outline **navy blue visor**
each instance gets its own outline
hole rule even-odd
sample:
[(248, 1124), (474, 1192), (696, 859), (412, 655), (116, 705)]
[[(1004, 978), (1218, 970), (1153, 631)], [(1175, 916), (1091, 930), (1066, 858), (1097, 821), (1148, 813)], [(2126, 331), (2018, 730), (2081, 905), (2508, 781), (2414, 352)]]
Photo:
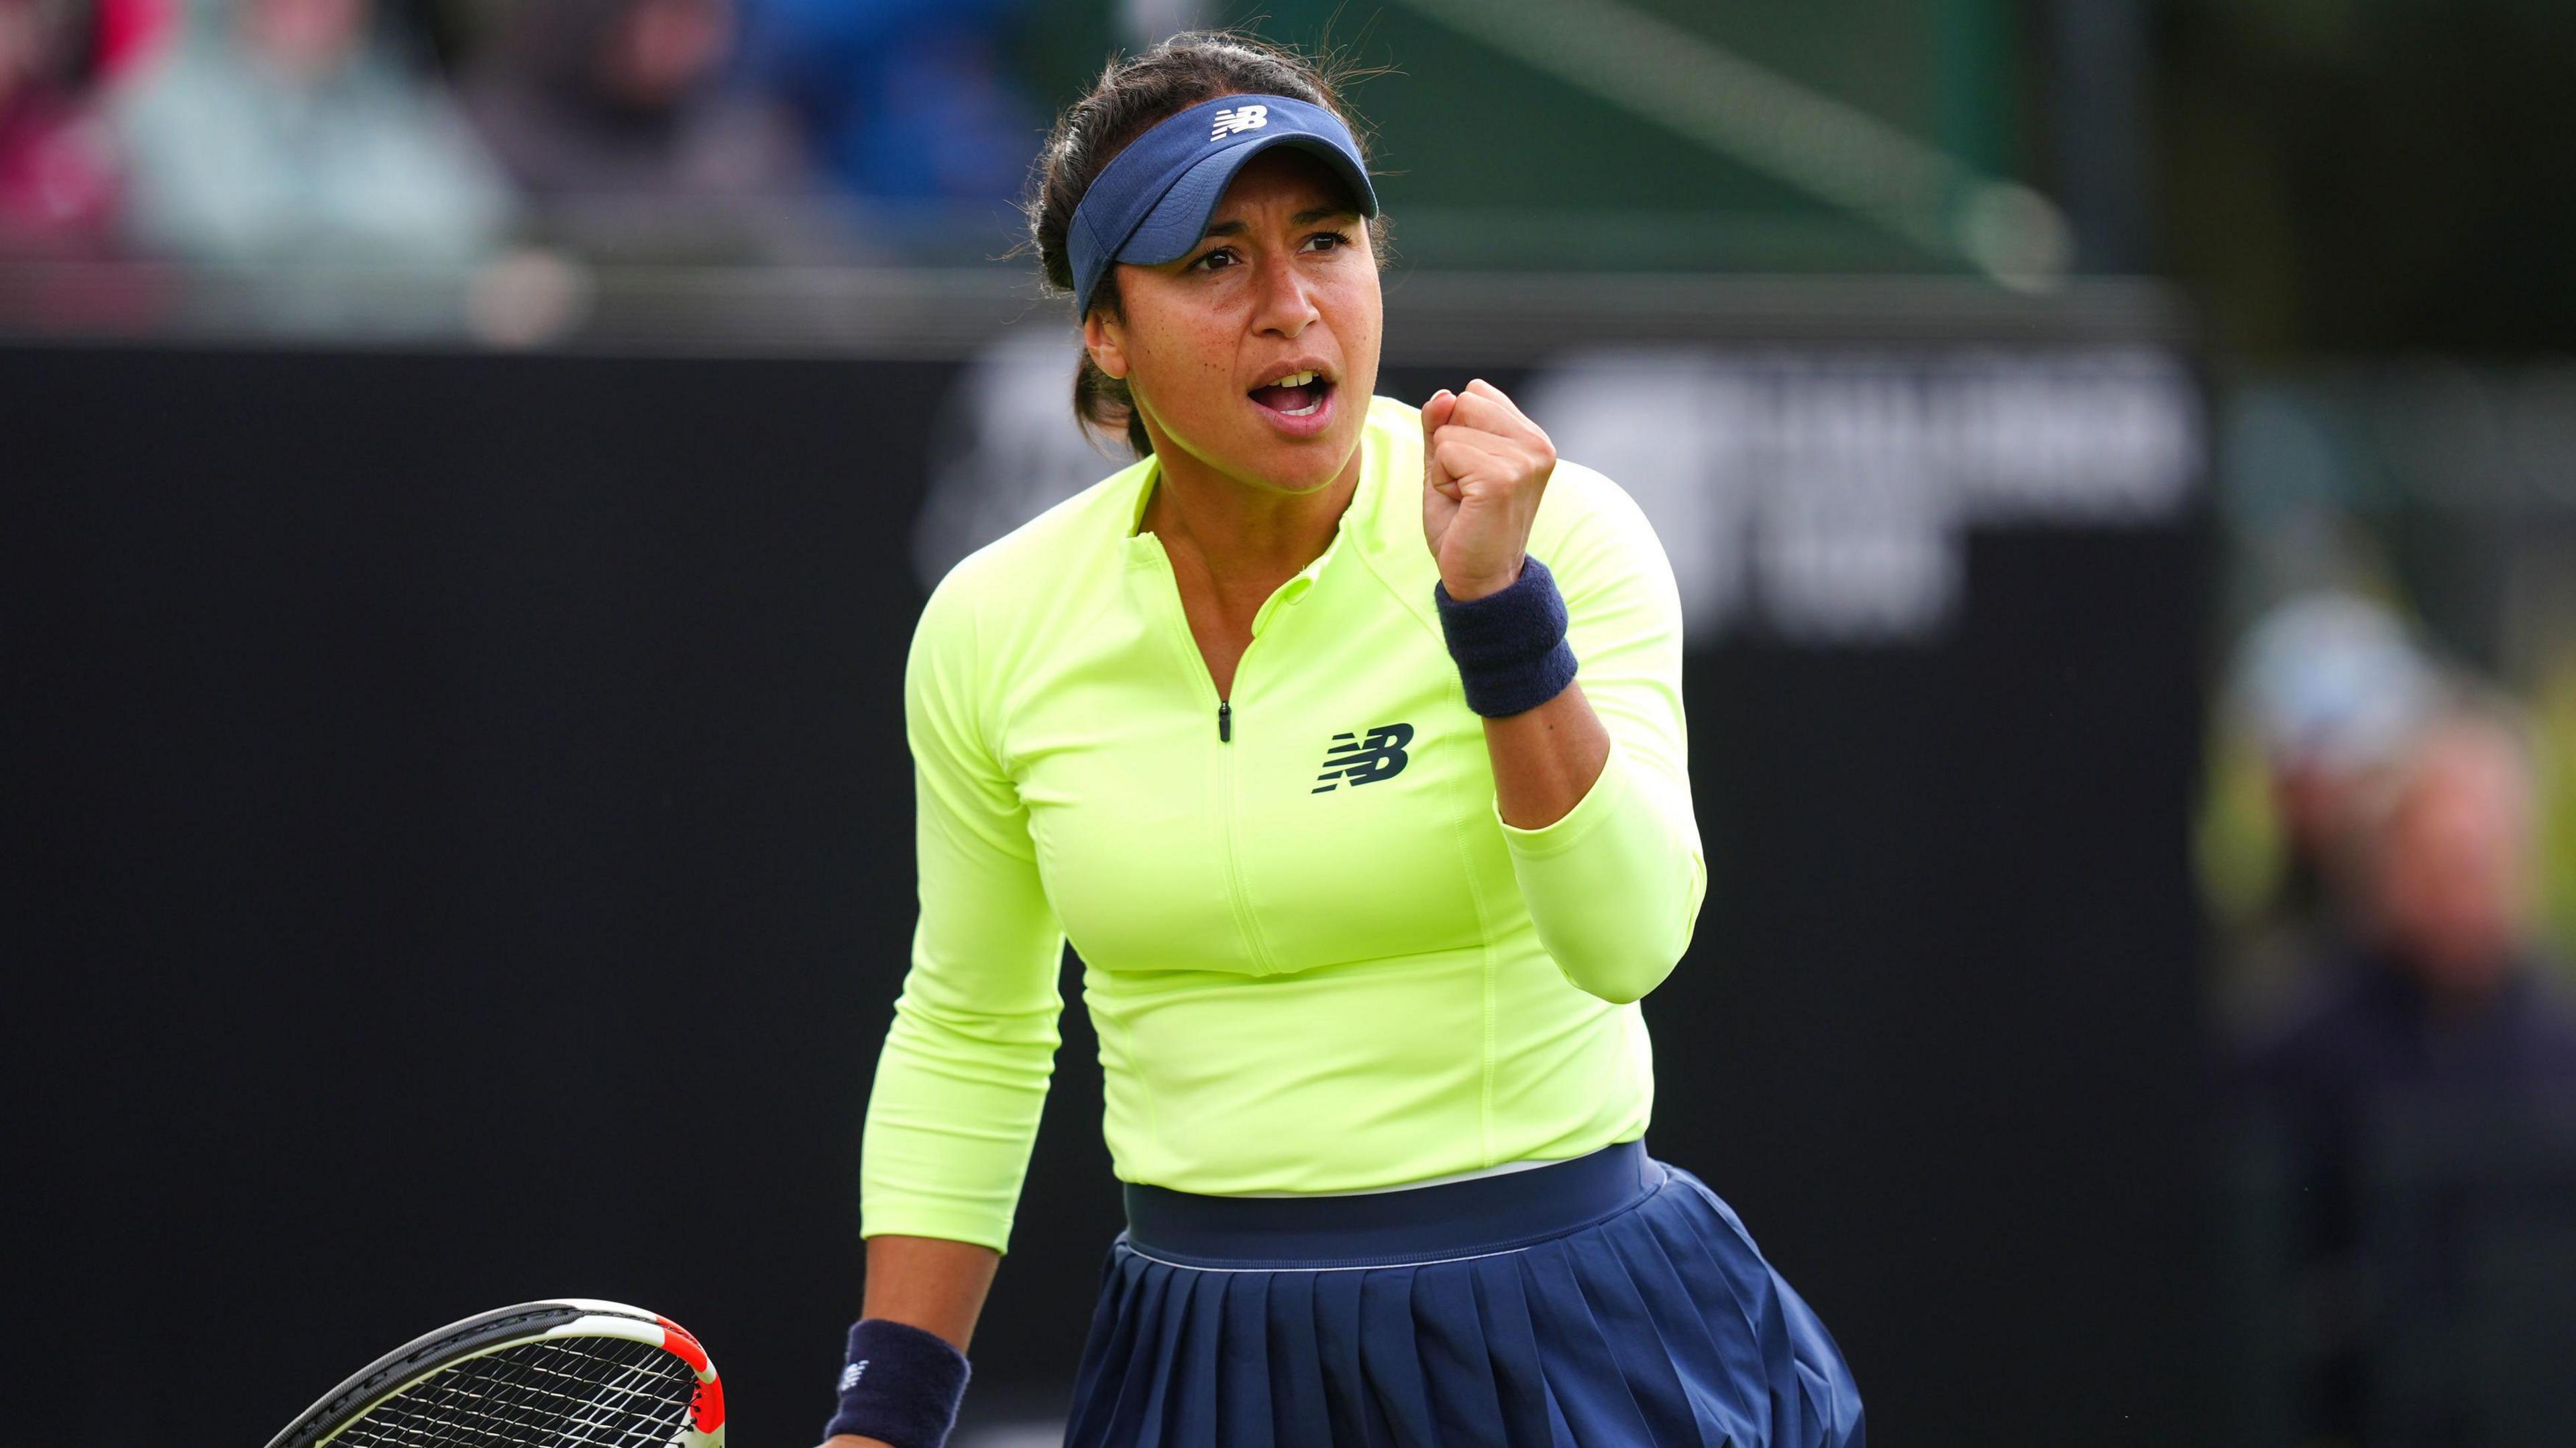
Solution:
[(1376, 217), (1379, 207), (1355, 141), (1342, 121), (1327, 109), (1290, 97), (1254, 94), (1222, 97), (1183, 110), (1149, 128), (1118, 154), (1088, 187), (1067, 231), (1078, 319), (1086, 315), (1097, 286), (1115, 261), (1151, 266), (1181, 259), (1202, 240), (1214, 210), (1232, 179), (1254, 156), (1277, 145), (1293, 146), (1319, 156), (1348, 187), (1362, 217)]

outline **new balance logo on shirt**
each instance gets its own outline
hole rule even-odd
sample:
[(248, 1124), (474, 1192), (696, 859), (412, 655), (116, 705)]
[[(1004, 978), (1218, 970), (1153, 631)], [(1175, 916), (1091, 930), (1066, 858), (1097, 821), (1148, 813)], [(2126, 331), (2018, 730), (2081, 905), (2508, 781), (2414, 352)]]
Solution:
[(1211, 141), (1221, 140), (1231, 133), (1240, 133), (1267, 127), (1267, 106), (1260, 103), (1222, 110), (1215, 114)]
[(1349, 732), (1337, 733), (1329, 749), (1323, 772), (1318, 776), (1319, 786), (1310, 793), (1330, 792), (1346, 781), (1355, 787), (1388, 779), (1401, 772), (1409, 760), (1404, 748), (1413, 740), (1415, 731), (1410, 724), (1400, 722), (1371, 728), (1363, 739)]

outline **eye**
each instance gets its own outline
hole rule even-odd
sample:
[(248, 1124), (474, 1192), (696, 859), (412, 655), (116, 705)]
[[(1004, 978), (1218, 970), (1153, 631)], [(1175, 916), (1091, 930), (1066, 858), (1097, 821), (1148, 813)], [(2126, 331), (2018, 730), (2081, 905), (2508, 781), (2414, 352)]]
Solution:
[(1191, 263), (1187, 269), (1194, 271), (1206, 270), (1211, 271), (1217, 269), (1221, 266), (1234, 264), (1235, 258), (1230, 248), (1219, 247), (1201, 256)]
[[(1318, 250), (1330, 250), (1351, 245), (1351, 239), (1346, 233), (1337, 231), (1325, 231), (1309, 236), (1306, 240), (1308, 248)], [(1327, 244), (1318, 248), (1315, 244), (1321, 242)]]

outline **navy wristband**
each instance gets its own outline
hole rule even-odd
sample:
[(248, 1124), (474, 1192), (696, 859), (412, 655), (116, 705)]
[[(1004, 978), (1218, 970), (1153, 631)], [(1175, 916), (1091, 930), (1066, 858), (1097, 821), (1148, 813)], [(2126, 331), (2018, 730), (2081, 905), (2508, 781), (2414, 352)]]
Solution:
[(867, 1318), (855, 1323), (849, 1331), (846, 1363), (839, 1381), (839, 1409), (824, 1428), (824, 1438), (849, 1434), (878, 1439), (897, 1448), (942, 1448), (954, 1424), (970, 1370), (967, 1358), (944, 1339), (916, 1327), (886, 1319)]
[(1559, 695), (1577, 674), (1577, 661), (1565, 638), (1569, 615), (1548, 569), (1536, 557), (1525, 557), (1521, 574), (1514, 583), (1490, 595), (1463, 602), (1451, 598), (1442, 583), (1435, 583), (1435, 600), (1447, 647), (1458, 667), (1469, 708), (1483, 717), (1507, 716), (1538, 707)]

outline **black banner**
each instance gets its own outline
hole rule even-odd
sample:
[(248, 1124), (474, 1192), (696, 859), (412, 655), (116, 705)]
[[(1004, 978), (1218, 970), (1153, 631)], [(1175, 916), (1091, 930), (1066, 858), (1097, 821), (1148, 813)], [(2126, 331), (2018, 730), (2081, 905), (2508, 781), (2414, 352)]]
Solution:
[[(8, 1264), (16, 1427), (36, 1441), (257, 1443), (360, 1361), (452, 1317), (544, 1294), (617, 1297), (672, 1315), (711, 1347), (745, 1448), (806, 1443), (827, 1413), (842, 1329), (860, 1302), (856, 1177), (860, 1109), (907, 951), (913, 906), (900, 670), (925, 575), (1056, 488), (1013, 440), (1062, 428), (1068, 353), (1011, 363), (65, 349), (0, 352), (9, 743), (12, 1194), (24, 1210)], [(1655, 1151), (1706, 1177), (1838, 1335), (1888, 1443), (2188, 1442), (2197, 1368), (2195, 925), (2185, 815), (2196, 768), (2203, 543), (2189, 389), (2167, 359), (2058, 350), (1996, 358), (1835, 353), (1588, 358), (1486, 373), (1647, 502), (1696, 599), (1687, 692), (1711, 886), (1691, 958), (1646, 1005), (1660, 1055)], [(1076, 1004), (1012, 1252), (978, 1339), (971, 1425), (1059, 1413), (1119, 1203), (1098, 1134), (1099, 1070)], [(1619, 409), (1678, 366), (1699, 388), (1673, 407), (1751, 422), (1611, 460), (1588, 453), (1659, 425)], [(1381, 380), (1409, 400), (1474, 376), (1465, 357)], [(1047, 466), (1083, 481), (1115, 465), (1061, 453)]]

